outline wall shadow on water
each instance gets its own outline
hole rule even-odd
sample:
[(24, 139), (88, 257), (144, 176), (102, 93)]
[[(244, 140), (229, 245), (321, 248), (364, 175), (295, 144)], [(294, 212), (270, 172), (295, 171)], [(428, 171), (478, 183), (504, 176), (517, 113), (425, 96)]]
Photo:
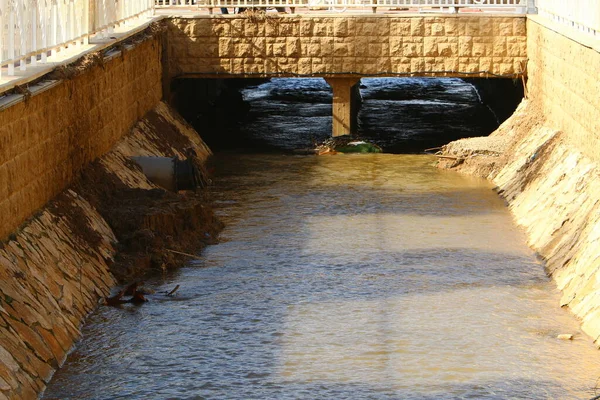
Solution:
[[(311, 146), (313, 142), (327, 139), (331, 132), (331, 89), (322, 78), (279, 78), (268, 80), (229, 79), (225, 80), (187, 79), (178, 80), (173, 83), (174, 103), (182, 115), (195, 127), (211, 148), (217, 151), (235, 148), (255, 152), (286, 152)], [(362, 78), (361, 83), (361, 95), (364, 100), (358, 114), (358, 135), (378, 144), (390, 153), (419, 153), (428, 148), (436, 147), (458, 138), (488, 135), (513, 112), (522, 97), (522, 88), (519, 82), (503, 79), (411, 78)]]

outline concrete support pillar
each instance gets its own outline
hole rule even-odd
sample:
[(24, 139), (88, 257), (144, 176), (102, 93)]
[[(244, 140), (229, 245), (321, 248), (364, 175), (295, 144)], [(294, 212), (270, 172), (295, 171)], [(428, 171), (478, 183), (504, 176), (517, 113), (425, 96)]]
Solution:
[(332, 111), (333, 117), (332, 135), (333, 137), (351, 134), (354, 131), (352, 114), (353, 108), (352, 93), (357, 91), (352, 90), (353, 86), (358, 84), (361, 78), (326, 78), (327, 83), (331, 86), (333, 93)]

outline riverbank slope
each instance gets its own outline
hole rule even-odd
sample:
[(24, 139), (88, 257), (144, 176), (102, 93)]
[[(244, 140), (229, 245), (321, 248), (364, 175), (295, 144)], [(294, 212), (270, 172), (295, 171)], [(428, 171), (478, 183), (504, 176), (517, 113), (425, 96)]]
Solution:
[(582, 321), (582, 329), (599, 344), (600, 334), (600, 216), (600, 151), (600, 100), (598, 96), (600, 61), (600, 46), (595, 38), (539, 16), (528, 16), (527, 29), (528, 34), (527, 97), (512, 116), (489, 137), (460, 140), (446, 145), (441, 155), (440, 168), (451, 168), (491, 179), (497, 186), (497, 190), (507, 201), (518, 223), (526, 230), (530, 244), (546, 261), (547, 272), (552, 276), (562, 293), (561, 306), (569, 307)]
[(598, 343), (600, 332), (600, 220), (600, 169), (597, 162), (589, 158), (570, 144), (566, 134), (550, 125), (543, 112), (534, 102), (525, 99), (513, 116), (489, 137), (463, 139), (444, 146), (438, 166), (442, 168), (449, 168), (490, 179), (496, 184), (499, 194), (506, 199), (517, 223), (525, 229), (531, 246), (546, 262), (547, 272), (552, 276), (562, 293), (561, 306), (568, 306), (582, 321), (582, 329)]
[(180, 264), (183, 260), (165, 248), (194, 253), (213, 238), (221, 227), (205, 204), (200, 192), (172, 193), (160, 188), (148, 180), (138, 165), (131, 160), (131, 156), (156, 156), (186, 158), (193, 149), (197, 163), (203, 164), (211, 153), (195, 131), (164, 103), (160, 103), (148, 112), (112, 150), (83, 170), (80, 178), (27, 221), (0, 246), (0, 399), (34, 399), (42, 391), (55, 370), (63, 363), (73, 344), (80, 336), (80, 327), (86, 316), (117, 283), (152, 269), (159, 270)]

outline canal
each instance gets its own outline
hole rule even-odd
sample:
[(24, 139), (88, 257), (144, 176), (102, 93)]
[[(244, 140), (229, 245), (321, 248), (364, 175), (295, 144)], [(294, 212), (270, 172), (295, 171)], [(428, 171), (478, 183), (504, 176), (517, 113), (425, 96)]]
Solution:
[[(285, 153), (318, 138), (329, 123), (323, 109), (328, 96), (314, 82), (313, 95), (296, 101), (281, 94), (309, 82), (265, 82), (243, 92), (250, 107), (240, 132), (247, 138), (256, 136), (271, 152), (223, 151), (214, 160), (214, 183), (210, 189), (216, 211), (226, 225), (219, 244), (207, 248), (200, 259), (175, 272), (146, 281), (159, 292), (181, 285), (175, 299), (157, 295), (141, 306), (103, 307), (92, 315), (84, 328), (84, 337), (47, 390), (45, 399), (566, 399), (588, 399), (596, 394), (595, 388), (600, 372), (600, 357), (590, 338), (580, 332), (576, 318), (559, 307), (559, 294), (489, 182), (434, 168), (435, 157), (421, 154), (394, 154), (299, 156)], [(492, 117), (474, 95), (472, 87), (457, 80), (434, 80), (420, 84), (436, 86), (419, 90), (433, 95), (401, 99), (379, 80), (365, 83), (365, 103), (360, 116), (362, 133), (387, 149), (415, 149), (436, 143), (425, 135), (451, 131), (465, 136), (482, 131)], [(411, 119), (421, 112), (430, 118), (405, 125), (395, 118), (405, 110)], [(558, 340), (558, 334), (574, 334), (574, 341)], [(466, 117), (480, 109), (481, 123)], [(436, 105), (439, 109), (437, 125), (430, 120)], [(389, 130), (396, 141), (380, 133)]]

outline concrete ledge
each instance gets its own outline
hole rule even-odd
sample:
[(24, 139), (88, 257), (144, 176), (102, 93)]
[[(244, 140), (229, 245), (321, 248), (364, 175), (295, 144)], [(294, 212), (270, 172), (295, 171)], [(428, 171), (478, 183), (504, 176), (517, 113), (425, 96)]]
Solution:
[(551, 20), (545, 17), (537, 15), (529, 15), (528, 19), (533, 22), (562, 35), (584, 46), (594, 50), (600, 53), (600, 38), (596, 38), (593, 36), (586, 34), (575, 29), (570, 28), (564, 25)]
[(147, 18), (136, 25), (124, 25), (114, 32), (110, 38), (106, 39), (98, 39), (90, 40), (90, 44), (85, 46), (73, 46), (63, 49), (52, 56), (48, 56), (46, 64), (39, 62), (36, 66), (27, 65), (26, 71), (21, 71), (15, 66), (15, 76), (8, 76), (6, 67), (2, 68), (2, 76), (0, 79), (0, 96), (18, 86), (26, 85), (37, 80), (51, 72), (57, 67), (67, 65), (88, 54), (102, 51), (139, 33), (146, 29), (154, 22), (162, 20), (165, 16), (155, 16), (151, 18)]

